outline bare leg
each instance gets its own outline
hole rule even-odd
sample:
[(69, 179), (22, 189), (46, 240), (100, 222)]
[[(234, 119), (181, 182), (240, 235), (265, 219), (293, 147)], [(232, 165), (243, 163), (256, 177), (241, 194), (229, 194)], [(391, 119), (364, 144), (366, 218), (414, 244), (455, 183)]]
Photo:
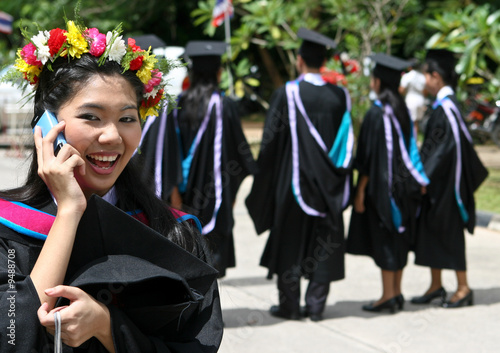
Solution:
[(425, 294), (426, 295), (432, 292), (437, 290), (442, 287), (441, 274), (442, 270), (441, 269), (431, 268), (431, 283), (430, 287)]
[(454, 294), (450, 300), (451, 303), (457, 302), (459, 300), (465, 297), (471, 290), (469, 286), (468, 287), (467, 276), (466, 271), (456, 271), (457, 283), (458, 283), (457, 287), (457, 291)]
[(382, 280), (383, 290), (382, 297), (376, 302), (372, 305), (376, 306), (392, 298), (396, 295), (394, 292), (395, 273), (394, 271), (382, 270)]
[(401, 290), (402, 276), (403, 270), (399, 270), (394, 273), (394, 280), (393, 284), (394, 292), (394, 296), (397, 296), (401, 294)]

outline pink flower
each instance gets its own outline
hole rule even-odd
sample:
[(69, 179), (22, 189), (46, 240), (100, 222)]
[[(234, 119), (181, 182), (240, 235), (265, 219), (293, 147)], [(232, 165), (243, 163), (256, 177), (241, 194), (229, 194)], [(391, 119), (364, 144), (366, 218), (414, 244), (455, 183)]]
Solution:
[(90, 45), (90, 51), (89, 49), (90, 54), (97, 57), (101, 56), (104, 52), (106, 48), (106, 35), (99, 33), (99, 32), (97, 28), (91, 28), (84, 31), (84, 37), (89, 41)]
[(145, 84), (145, 89), (146, 93), (149, 93), (150, 92), (157, 86), (161, 83), (162, 74), (163, 73), (158, 70), (160, 69), (155, 69), (150, 72), (152, 72), (152, 76), (150, 80), (149, 80), (147, 84)]
[(31, 42), (25, 46), (21, 51), (21, 56), (26, 63), (30, 65), (37, 66), (42, 66), (42, 65), (41, 61), (37, 59), (37, 57), (35, 53), (37, 49), (35, 45)]

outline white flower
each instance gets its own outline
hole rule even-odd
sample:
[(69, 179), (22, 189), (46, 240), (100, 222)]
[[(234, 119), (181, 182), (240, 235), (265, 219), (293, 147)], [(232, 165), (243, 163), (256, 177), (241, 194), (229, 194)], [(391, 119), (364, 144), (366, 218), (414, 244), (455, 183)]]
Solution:
[(153, 88), (154, 89), (150, 92), (145, 93), (143, 96), (146, 100), (150, 97), (155, 97), (157, 94), (160, 88), (158, 85), (157, 87)]
[(37, 57), (42, 63), (44, 65), (51, 56), (50, 55), (50, 50), (47, 44), (50, 36), (50, 33), (47, 31), (39, 31), (38, 35), (33, 36), (31, 40), (34, 45), (35, 45), (37, 49), (36, 53)]
[(51, 58), (50, 50), (48, 46), (44, 46), (40, 47), (37, 47), (37, 49), (36, 53), (38, 58), (42, 63), (44, 66), (47, 61), (47, 60)]
[(106, 38), (106, 44), (108, 48), (108, 59), (111, 61), (115, 61), (120, 64), (123, 57), (126, 53), (126, 47), (125, 42), (122, 38), (122, 36), (117, 36), (117, 32), (108, 32)]
[(33, 36), (31, 40), (36, 47), (39, 48), (39, 47), (47, 45), (48, 40), (50, 35), (48, 31), (39, 31), (39, 32), (37, 35)]

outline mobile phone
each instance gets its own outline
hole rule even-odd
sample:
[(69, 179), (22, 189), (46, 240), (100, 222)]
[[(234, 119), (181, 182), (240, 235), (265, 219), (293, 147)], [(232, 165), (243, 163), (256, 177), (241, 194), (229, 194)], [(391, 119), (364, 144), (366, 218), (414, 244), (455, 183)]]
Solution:
[[(35, 126), (40, 126), (42, 131), (42, 137), (45, 137), (48, 133), (54, 126), (58, 124), (58, 121), (55, 115), (51, 111), (46, 110), (40, 117), (36, 117), (31, 124), (34, 132)], [(63, 133), (59, 133), (54, 142), (54, 154), (57, 155), (59, 151), (66, 142), (66, 140)]]

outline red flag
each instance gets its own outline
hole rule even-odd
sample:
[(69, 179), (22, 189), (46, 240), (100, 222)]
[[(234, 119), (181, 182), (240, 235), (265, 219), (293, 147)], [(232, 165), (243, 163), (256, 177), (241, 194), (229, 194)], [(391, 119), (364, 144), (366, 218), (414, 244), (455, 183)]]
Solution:
[(217, 1), (213, 10), (212, 19), (212, 26), (217, 27), (221, 25), (224, 21), (226, 15), (226, 13), (228, 17), (232, 17), (234, 10), (232, 3), (232, 0), (217, 0)]

